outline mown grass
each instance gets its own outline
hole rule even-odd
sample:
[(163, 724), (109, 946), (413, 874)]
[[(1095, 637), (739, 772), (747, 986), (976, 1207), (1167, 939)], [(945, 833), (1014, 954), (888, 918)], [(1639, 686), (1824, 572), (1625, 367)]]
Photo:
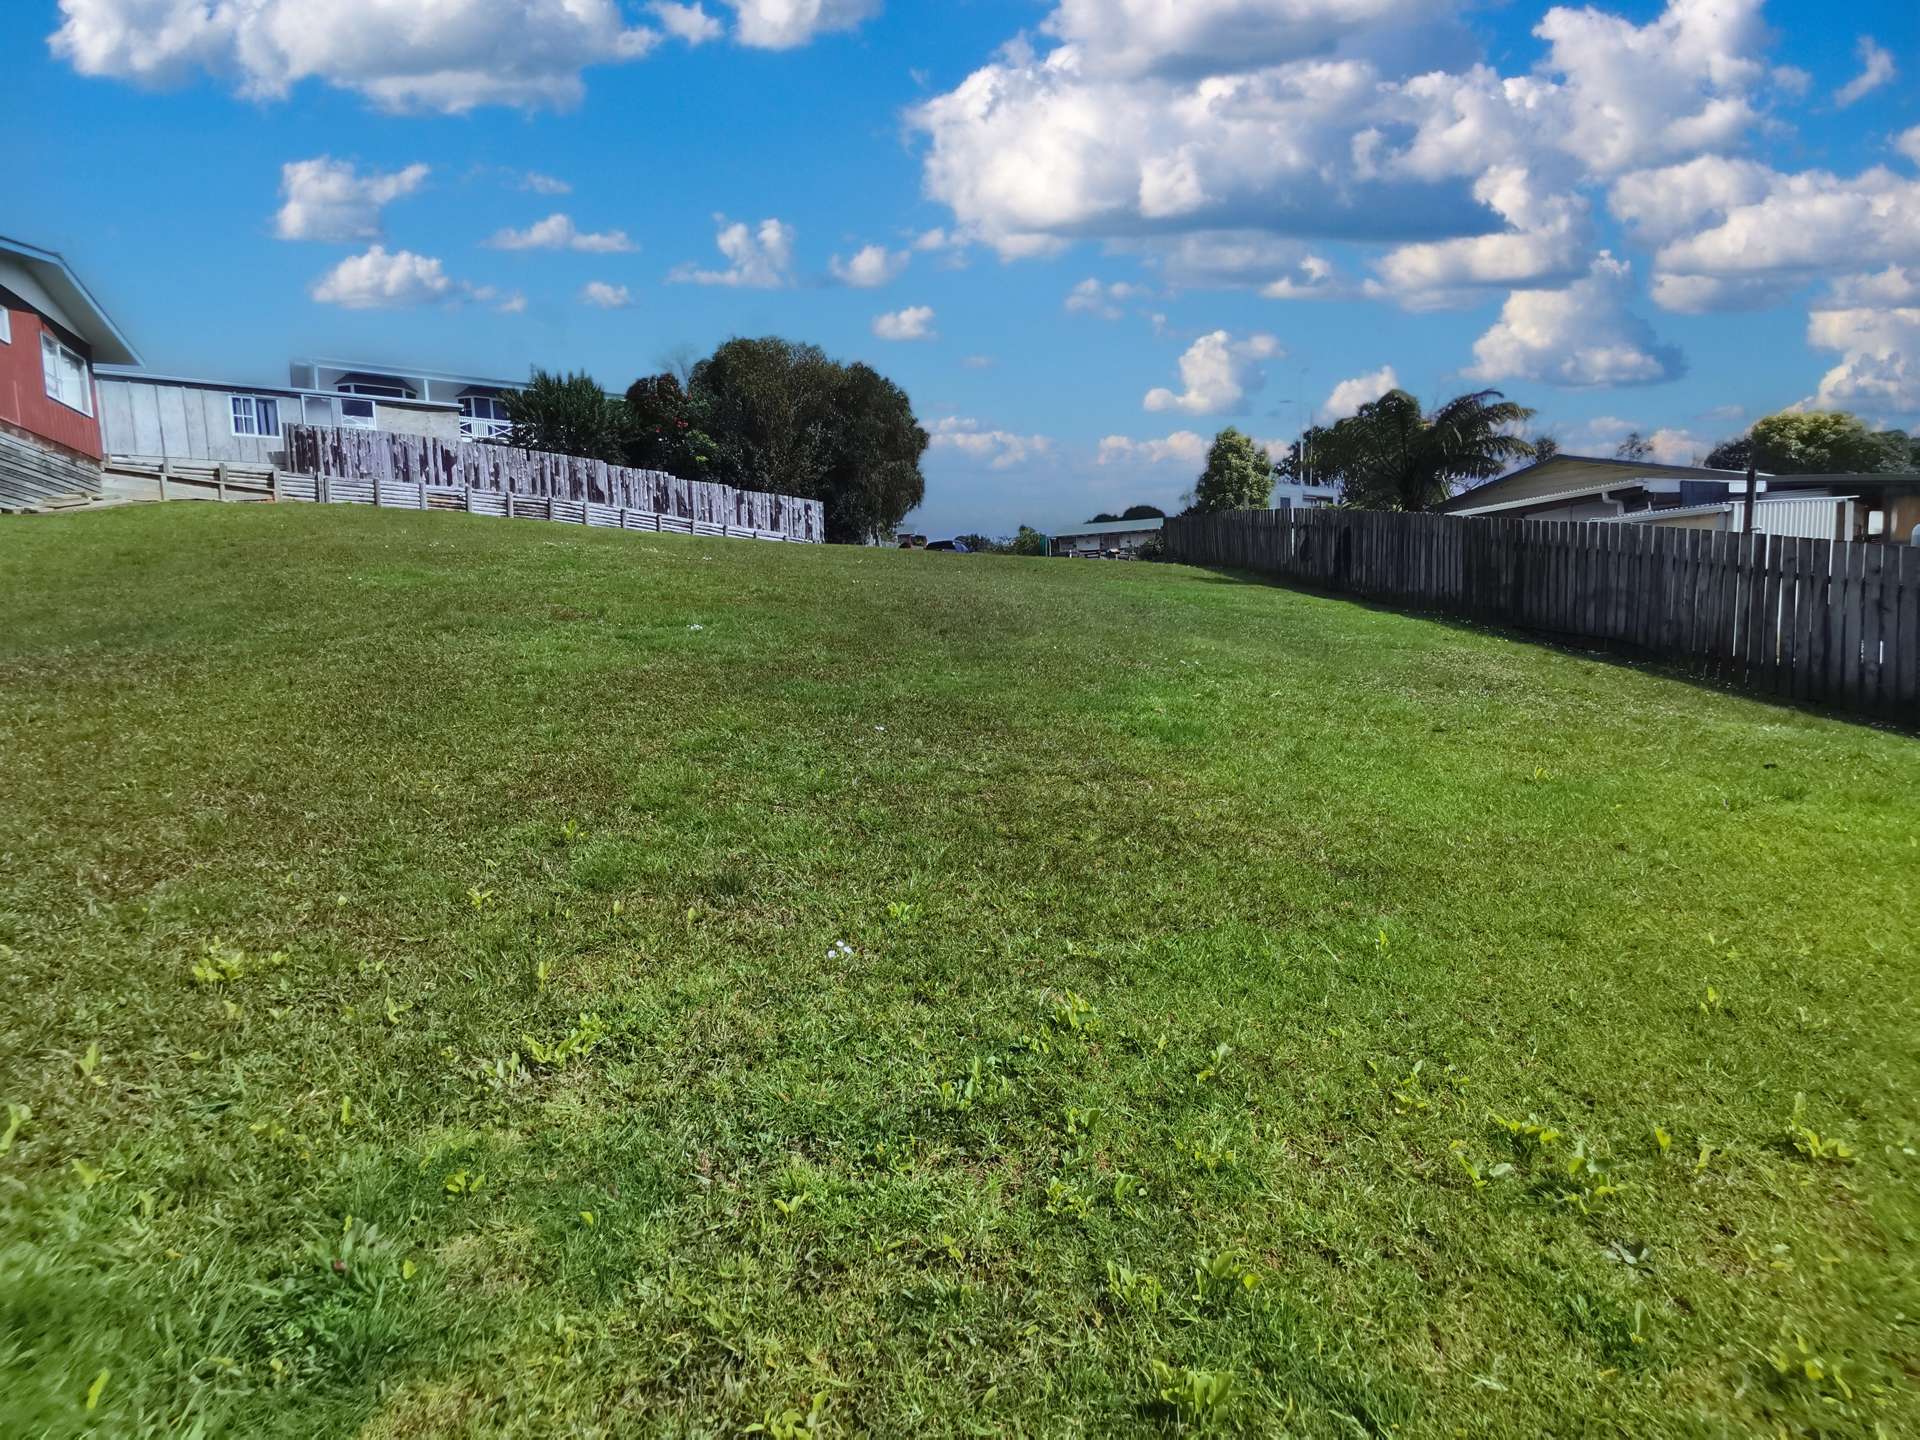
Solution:
[(196, 1435), (1055, 1434), (1186, 1428), (1301, 1436), (1903, 1434), (1920, 1426), (1915, 963), (1920, 913), (1920, 746), (1908, 739), (1502, 638), (1184, 569), (780, 547), (336, 509), (169, 505), (0, 527), (0, 1103), (17, 1107), (0, 1162), (0, 1434)]

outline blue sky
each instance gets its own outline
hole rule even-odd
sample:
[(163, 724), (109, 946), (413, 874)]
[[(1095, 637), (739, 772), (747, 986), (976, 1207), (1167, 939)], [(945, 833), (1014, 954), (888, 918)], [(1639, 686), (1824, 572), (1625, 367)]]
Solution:
[(935, 439), (918, 527), (937, 533), (1065, 524), (1137, 499), (1169, 503), (1191, 484), (1204, 440), (1227, 423), (1276, 442), (1397, 382), (1428, 400), (1488, 384), (1526, 401), (1567, 448), (1608, 450), (1632, 426), (1682, 461), (1767, 412), (1803, 401), (1854, 409), (1881, 425), (1920, 423), (1920, 6), (1688, 0), (1587, 9), (1409, 0), (706, 0), (704, 7), (597, 0), (333, 0), (323, 20), (298, 0), (30, 0), (0, 8), (0, 52), (17, 57), (1, 107), (16, 137), (0, 202), (0, 230), (65, 252), (157, 369), (238, 380), (283, 380), (289, 356), (312, 353), (514, 376), (533, 366), (586, 369), (612, 388), (735, 334), (781, 333), (875, 365), (905, 385)]

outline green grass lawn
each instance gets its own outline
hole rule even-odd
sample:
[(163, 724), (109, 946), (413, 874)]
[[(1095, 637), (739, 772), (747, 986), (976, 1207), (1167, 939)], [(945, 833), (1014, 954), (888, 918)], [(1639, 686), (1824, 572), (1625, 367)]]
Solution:
[(780, 546), (331, 508), (179, 505), (0, 523), (0, 1435), (182, 1435), (1097, 1434), (1156, 1429), (1331, 1436), (1919, 1434), (1920, 742), (1541, 647), (1189, 569)]

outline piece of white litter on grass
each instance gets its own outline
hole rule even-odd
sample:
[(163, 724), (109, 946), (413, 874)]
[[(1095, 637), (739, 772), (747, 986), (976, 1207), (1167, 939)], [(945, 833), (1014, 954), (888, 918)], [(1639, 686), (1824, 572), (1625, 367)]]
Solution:
[(689, 631), (695, 632), (704, 630), (704, 625), (699, 623), (692, 623), (687, 627)]

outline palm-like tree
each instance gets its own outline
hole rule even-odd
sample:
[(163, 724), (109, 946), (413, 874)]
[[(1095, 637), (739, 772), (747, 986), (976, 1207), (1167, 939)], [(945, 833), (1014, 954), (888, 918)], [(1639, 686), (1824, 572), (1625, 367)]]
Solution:
[(1415, 397), (1394, 389), (1316, 436), (1315, 469), (1339, 478), (1345, 501), (1360, 508), (1411, 511), (1431, 511), (1453, 495), (1461, 482), (1490, 479), (1533, 453), (1533, 447), (1516, 432), (1535, 412), (1490, 389), (1461, 395), (1424, 415)]

